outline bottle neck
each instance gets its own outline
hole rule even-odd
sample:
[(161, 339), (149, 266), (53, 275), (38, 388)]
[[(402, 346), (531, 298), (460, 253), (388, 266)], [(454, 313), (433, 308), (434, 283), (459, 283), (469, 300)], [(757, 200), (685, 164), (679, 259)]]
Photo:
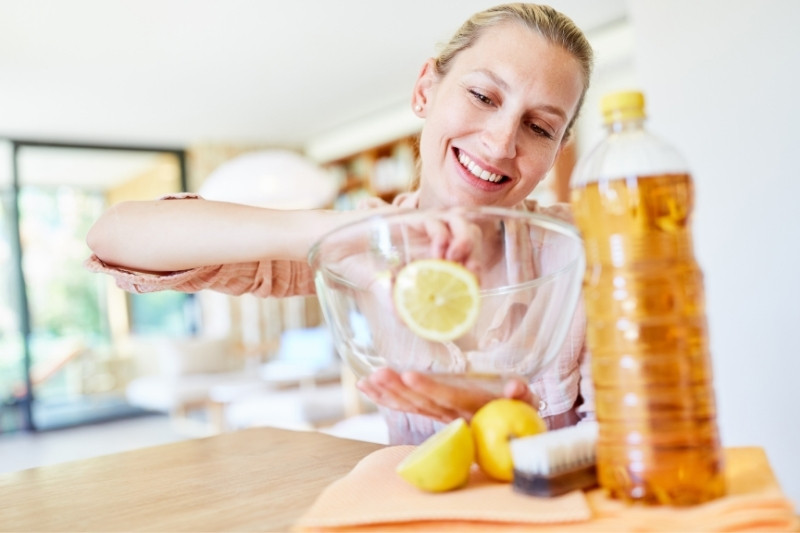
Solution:
[(605, 127), (609, 134), (616, 133), (620, 133), (644, 129), (644, 118), (628, 118), (623, 120), (616, 120), (606, 123)]

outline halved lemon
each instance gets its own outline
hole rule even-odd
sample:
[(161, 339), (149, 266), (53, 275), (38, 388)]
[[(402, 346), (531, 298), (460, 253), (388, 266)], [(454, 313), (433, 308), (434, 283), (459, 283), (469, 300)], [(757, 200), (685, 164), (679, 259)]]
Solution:
[(460, 488), (467, 483), (475, 455), (473, 439), (469, 425), (462, 417), (453, 421), (423, 442), (398, 464), (396, 471), (399, 476), (419, 489), (431, 492), (442, 492)]
[(396, 278), (393, 291), (394, 304), (401, 319), (413, 332), (424, 339), (443, 342), (457, 339), (471, 329), (477, 319), (480, 307), (479, 283), (475, 275), (459, 263), (441, 259), (424, 259), (411, 262), (401, 269)]

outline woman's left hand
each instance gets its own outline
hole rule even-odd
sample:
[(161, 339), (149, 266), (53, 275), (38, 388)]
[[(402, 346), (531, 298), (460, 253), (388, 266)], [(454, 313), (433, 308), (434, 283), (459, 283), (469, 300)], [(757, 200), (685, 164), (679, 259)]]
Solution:
[[(457, 418), (463, 418), (469, 421), (478, 409), (490, 401), (500, 396), (478, 386), (468, 387), (437, 380), (433, 375), (419, 372), (407, 371), (400, 373), (388, 368), (381, 368), (358, 382), (358, 388), (374, 402), (382, 406), (395, 410), (422, 415), (447, 423)], [(537, 406), (538, 400), (524, 381), (518, 378), (511, 378), (503, 384), (502, 397), (519, 399)]]

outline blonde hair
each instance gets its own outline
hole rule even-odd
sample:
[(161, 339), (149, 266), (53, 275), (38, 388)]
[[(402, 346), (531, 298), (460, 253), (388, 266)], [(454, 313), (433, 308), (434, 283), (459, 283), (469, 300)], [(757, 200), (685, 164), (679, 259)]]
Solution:
[(510, 21), (523, 24), (531, 30), (536, 32), (552, 44), (559, 46), (572, 55), (579, 62), (583, 76), (583, 89), (575, 113), (567, 127), (564, 138), (568, 138), (582, 105), (589, 86), (593, 65), (593, 50), (588, 40), (583, 33), (570, 18), (549, 6), (529, 3), (511, 3), (496, 6), (475, 14), (460, 27), (435, 59), (436, 72), (441, 75), (446, 75), (455, 57), (463, 50), (473, 45), (486, 29)]
[[(575, 122), (582, 107), (590, 82), (594, 58), (593, 50), (586, 36), (570, 18), (549, 6), (529, 3), (509, 3), (496, 6), (474, 14), (458, 29), (448, 43), (443, 46), (434, 61), (436, 73), (444, 77), (449, 71), (452, 63), (459, 53), (473, 45), (486, 29), (508, 22), (519, 23), (542, 36), (550, 43), (559, 46), (572, 55), (579, 63), (583, 76), (583, 89), (574, 114), (566, 128), (562, 143), (570, 137)], [(416, 175), (412, 184), (412, 189), (418, 185), (420, 165), (418, 160)]]

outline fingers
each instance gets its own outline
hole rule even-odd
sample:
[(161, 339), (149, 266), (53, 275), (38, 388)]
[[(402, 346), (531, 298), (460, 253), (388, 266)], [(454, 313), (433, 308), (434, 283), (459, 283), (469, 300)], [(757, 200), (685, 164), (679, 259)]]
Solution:
[(399, 375), (393, 370), (387, 368), (383, 368), (377, 370), (367, 377), (362, 379), (357, 382), (357, 388), (371, 399), (374, 403), (393, 409), (401, 409), (400, 405), (391, 393), (392, 388), (392, 382), (399, 382)]
[(358, 388), (374, 402), (387, 408), (423, 415), (444, 422), (448, 422), (458, 418), (469, 420), (480, 407), (495, 397), (492, 393), (478, 387), (470, 388), (444, 383), (427, 374), (416, 372), (405, 372), (400, 374), (390, 369), (380, 369), (358, 382)]
[(427, 218), (417, 227), (412, 229), (421, 237), (427, 240), (428, 253), (430, 257), (440, 258), (464, 264), (468, 268), (477, 272), (481, 250), (482, 232), (476, 224), (472, 223), (462, 214), (456, 210), (437, 218), (433, 217)]
[(405, 385), (419, 397), (421, 402), (436, 404), (434, 408), (450, 420), (461, 417), (469, 421), (477, 410), (483, 405), (495, 397), (494, 395), (484, 389), (477, 387), (470, 388), (448, 384), (437, 379), (433, 375), (417, 372), (405, 372), (400, 376)]
[(423, 224), (425, 233), (430, 241), (430, 251), (431, 257), (438, 258), (446, 258), (447, 252), (451, 239), (449, 227), (438, 219), (430, 218), (425, 220)]
[(444, 422), (448, 422), (460, 417), (469, 416), (462, 407), (450, 401), (450, 397), (445, 388), (426, 378), (424, 374), (413, 372), (404, 372), (400, 377), (404, 386), (405, 399), (414, 407), (416, 412)]
[(429, 396), (414, 389), (405, 383), (399, 374), (393, 370), (384, 368), (373, 372), (370, 376), (359, 381), (357, 387), (372, 400), (378, 404), (391, 409), (423, 415), (442, 421), (450, 421), (460, 416), (458, 411), (438, 402), (438, 398), (434, 395)]
[(447, 221), (450, 233), (450, 240), (444, 257), (449, 260), (465, 264), (469, 269), (471, 260), (475, 263), (480, 256), (481, 246), (481, 229), (476, 225), (469, 222), (462, 216), (455, 214), (447, 218)]
[(521, 400), (531, 404), (538, 409), (539, 403), (539, 398), (535, 395), (533, 393), (527, 383), (523, 380), (519, 378), (513, 378), (505, 383), (503, 391), (504, 397)]

